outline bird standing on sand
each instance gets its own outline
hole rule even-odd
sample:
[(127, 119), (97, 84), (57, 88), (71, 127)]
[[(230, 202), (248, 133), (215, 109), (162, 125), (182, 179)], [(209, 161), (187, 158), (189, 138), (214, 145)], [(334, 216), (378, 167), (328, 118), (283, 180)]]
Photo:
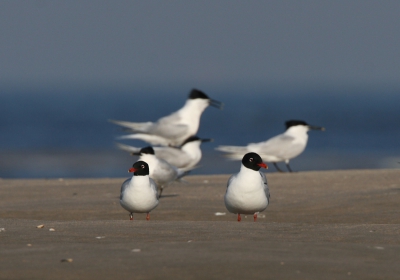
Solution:
[(150, 146), (143, 148), (136, 155), (140, 155), (139, 160), (147, 162), (149, 166), (149, 174), (150, 178), (154, 180), (159, 190), (159, 195), (160, 199), (164, 188), (174, 181), (178, 180), (187, 174), (187, 172), (183, 170), (177, 168), (166, 161), (157, 157), (155, 154), (154, 149)]
[(239, 173), (232, 175), (228, 181), (226, 193), (224, 197), (225, 205), (228, 211), (238, 215), (238, 221), (241, 222), (241, 214), (253, 214), (255, 222), (257, 219), (257, 214), (265, 210), (269, 203), (270, 195), (265, 174), (259, 171), (261, 167), (268, 168), (259, 155), (255, 153), (248, 153), (243, 157), (240, 172)]
[(120, 139), (138, 139), (150, 143), (151, 145), (174, 146), (181, 146), (188, 137), (196, 135), (200, 122), (200, 118), (204, 110), (210, 105), (222, 109), (223, 105), (221, 102), (211, 99), (203, 92), (194, 88), (190, 93), (185, 105), (177, 111), (154, 122), (148, 122), (138, 123), (114, 120), (109, 121), (129, 129), (127, 130), (135, 133), (120, 137)]
[[(202, 139), (196, 136), (191, 136), (183, 143), (181, 147), (153, 147), (156, 157), (165, 160), (172, 165), (176, 167), (185, 171), (189, 171), (196, 167), (197, 163), (201, 160), (202, 154), (200, 146), (202, 142), (208, 142), (213, 140), (211, 139)], [(133, 155), (140, 153), (141, 148), (131, 146), (119, 143), (116, 145), (121, 149), (129, 152)]]
[(134, 172), (132, 178), (126, 180), (121, 186), (120, 201), (121, 206), (130, 213), (130, 220), (133, 220), (133, 213), (147, 213), (146, 220), (150, 220), (150, 211), (154, 209), (159, 203), (156, 186), (153, 180), (149, 176), (149, 165), (143, 161), (139, 161), (134, 163), (132, 168), (129, 169), (129, 172)]
[(227, 153), (226, 157), (235, 160), (241, 159), (244, 154), (248, 152), (254, 152), (259, 154), (266, 162), (273, 162), (274, 165), (279, 172), (283, 172), (276, 163), (283, 161), (285, 162), (288, 170), (292, 172), (289, 163), (290, 159), (294, 158), (301, 154), (305, 149), (307, 144), (308, 138), (307, 132), (310, 130), (326, 130), (322, 127), (309, 125), (305, 122), (300, 120), (291, 120), (286, 122), (286, 131), (282, 134), (273, 137), (266, 141), (257, 143), (251, 143), (246, 146), (220, 146), (215, 149)]

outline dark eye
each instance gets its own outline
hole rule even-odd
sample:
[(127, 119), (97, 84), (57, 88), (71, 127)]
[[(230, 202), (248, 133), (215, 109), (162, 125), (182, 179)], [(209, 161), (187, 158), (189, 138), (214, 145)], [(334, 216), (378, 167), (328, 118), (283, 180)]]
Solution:
[(250, 158), (249, 161), (252, 162), (253, 162), (253, 158)]
[(141, 168), (144, 169), (146, 167), (143, 165), (141, 165)]

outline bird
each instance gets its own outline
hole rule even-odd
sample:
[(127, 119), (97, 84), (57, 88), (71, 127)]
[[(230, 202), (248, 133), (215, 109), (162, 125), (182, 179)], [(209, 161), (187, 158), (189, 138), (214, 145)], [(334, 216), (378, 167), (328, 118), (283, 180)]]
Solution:
[(260, 168), (268, 168), (268, 167), (257, 153), (252, 152), (244, 155), (239, 173), (232, 175), (228, 180), (226, 192), (224, 198), (225, 205), (228, 211), (238, 215), (237, 217), (239, 222), (241, 221), (241, 214), (253, 214), (254, 220), (255, 222), (257, 219), (257, 214), (265, 210), (269, 203), (270, 197), (269, 189), (267, 183), (267, 179), (264, 173), (260, 172)]
[(133, 165), (127, 172), (133, 172), (133, 176), (125, 181), (124, 182), (121, 187), (120, 198), (120, 205), (126, 210), (130, 213), (130, 220), (133, 220), (133, 213), (147, 213), (146, 220), (150, 220), (150, 212), (159, 205), (159, 200), (157, 195), (157, 191), (155, 182), (149, 177), (149, 166), (146, 162), (142, 161), (136, 161)]
[(181, 170), (170, 164), (166, 161), (157, 157), (155, 154), (154, 150), (150, 145), (141, 149), (138, 154), (139, 156), (139, 160), (147, 162), (149, 166), (149, 177), (154, 180), (156, 184), (159, 191), (158, 197), (161, 198), (162, 193), (164, 188), (173, 182), (180, 179), (184, 176), (188, 174), (187, 171)]
[(108, 120), (111, 122), (124, 127), (128, 129), (128, 132), (134, 132), (131, 134), (119, 137), (121, 139), (138, 139), (150, 143), (151, 145), (172, 146), (181, 146), (188, 137), (196, 135), (200, 124), (200, 118), (204, 110), (210, 105), (222, 109), (223, 107), (223, 103), (209, 98), (204, 92), (196, 89), (192, 89), (183, 107), (167, 116), (161, 118), (155, 122), (142, 122), (138, 123), (125, 121), (113, 120)]
[(307, 144), (308, 138), (307, 132), (310, 130), (318, 130), (325, 131), (324, 127), (310, 125), (301, 120), (290, 120), (285, 122), (286, 128), (285, 132), (269, 139), (263, 142), (255, 143), (251, 143), (246, 146), (220, 146), (215, 149), (226, 153), (226, 157), (235, 160), (239, 160), (246, 152), (257, 152), (265, 161), (273, 163), (278, 172), (284, 172), (278, 167), (277, 162), (284, 161), (289, 172), (293, 172), (289, 164), (290, 160), (301, 154), (305, 149)]
[[(200, 147), (201, 143), (206, 142), (210, 142), (214, 139), (199, 138), (198, 136), (191, 136), (179, 147), (171, 147), (167, 146), (153, 147), (156, 157), (165, 160), (172, 165), (176, 167), (185, 171), (189, 171), (196, 167), (196, 166), (202, 157), (202, 153)], [(141, 148), (118, 143), (115, 144), (121, 149), (129, 152), (133, 155), (137, 155), (140, 151)]]

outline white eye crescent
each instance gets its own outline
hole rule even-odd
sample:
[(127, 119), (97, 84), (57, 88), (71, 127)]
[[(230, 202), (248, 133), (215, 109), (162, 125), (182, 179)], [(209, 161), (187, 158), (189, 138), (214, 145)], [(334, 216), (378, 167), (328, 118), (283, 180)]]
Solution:
[(144, 169), (146, 167), (144, 165), (140, 165), (142, 166), (140, 167)]
[(252, 162), (253, 162), (253, 158), (250, 158), (249, 161)]

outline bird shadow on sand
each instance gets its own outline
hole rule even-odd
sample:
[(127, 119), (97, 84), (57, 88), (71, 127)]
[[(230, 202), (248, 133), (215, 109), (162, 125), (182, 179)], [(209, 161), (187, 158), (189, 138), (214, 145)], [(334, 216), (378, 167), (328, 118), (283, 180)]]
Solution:
[(178, 197), (180, 195), (178, 194), (170, 194), (164, 195), (164, 194), (158, 199), (170, 198), (174, 197)]
[[(164, 194), (158, 199), (169, 198), (177, 197), (180, 195), (178, 194), (174, 194), (164, 195)], [(115, 198), (120, 199), (119, 195), (118, 197)]]

